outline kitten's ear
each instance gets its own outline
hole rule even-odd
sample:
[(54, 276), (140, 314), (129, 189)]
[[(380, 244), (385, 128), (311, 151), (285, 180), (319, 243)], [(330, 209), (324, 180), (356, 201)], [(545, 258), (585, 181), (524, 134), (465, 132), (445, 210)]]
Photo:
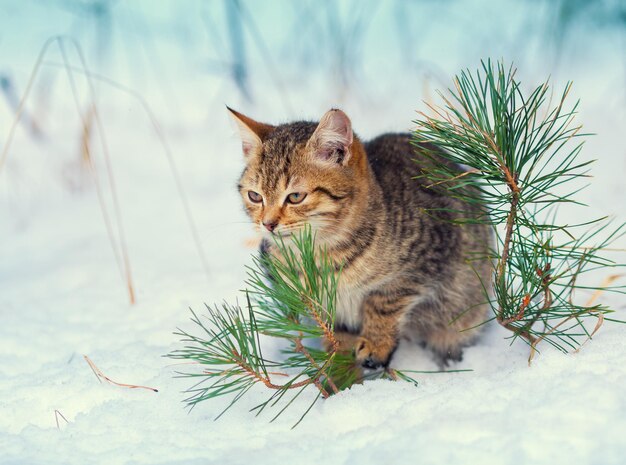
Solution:
[(309, 141), (308, 145), (316, 160), (317, 160), (345, 165), (351, 157), (351, 153), (350, 149), (353, 142), (353, 134), (350, 120), (346, 114), (342, 111), (337, 109), (332, 109), (324, 114)]
[(246, 157), (259, 152), (263, 141), (274, 128), (273, 126), (258, 122), (238, 112), (227, 106), (226, 107), (237, 124), (242, 142), (242, 146), (243, 152)]

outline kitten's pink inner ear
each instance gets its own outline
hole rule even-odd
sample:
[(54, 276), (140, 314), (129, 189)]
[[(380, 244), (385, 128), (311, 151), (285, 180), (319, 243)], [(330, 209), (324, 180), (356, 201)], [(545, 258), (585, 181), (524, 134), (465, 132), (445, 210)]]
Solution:
[(353, 134), (350, 120), (346, 114), (342, 111), (337, 109), (332, 109), (325, 114), (321, 119), (310, 141), (311, 145), (316, 157), (324, 161), (331, 161), (344, 164), (347, 162), (350, 156), (350, 147), (353, 141)]
[(242, 142), (242, 147), (244, 155), (247, 157), (260, 151), (263, 141), (274, 128), (274, 126), (258, 122), (228, 107), (226, 107), (237, 124)]

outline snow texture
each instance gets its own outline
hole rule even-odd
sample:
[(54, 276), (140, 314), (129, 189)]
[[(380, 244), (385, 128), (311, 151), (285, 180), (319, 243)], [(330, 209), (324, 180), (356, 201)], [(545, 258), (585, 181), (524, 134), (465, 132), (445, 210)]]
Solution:
[[(269, 122), (319, 117), (332, 106), (346, 110), (357, 133), (366, 139), (384, 131), (409, 129), (415, 112), (462, 67), (475, 68), (486, 55), (515, 62), (528, 87), (550, 75), (557, 90), (570, 78), (576, 83), (571, 95), (582, 99), (579, 121), (594, 133), (582, 153), (596, 159), (591, 187), (580, 194), (590, 210), (562, 209), (565, 222), (610, 214), (623, 222), (626, 112), (623, 57), (610, 44), (625, 43), (624, 31), (613, 25), (598, 32), (591, 23), (576, 21), (556, 52), (545, 45), (551, 29), (549, 2), (499, 2), (497, 7), (483, 1), (369, 6), (372, 16), (361, 44), (352, 51), (359, 58), (343, 86), (328, 37), (316, 41), (316, 28), (297, 22), (299, 12), (287, 2), (245, 3), (273, 59), (269, 66), (254, 34), (247, 39), (248, 83), (255, 102), (247, 101), (226, 72), (216, 71), (211, 57), (226, 57), (225, 2), (112, 2), (100, 24), (88, 7), (68, 2), (0, 2), (0, 74), (9, 78), (21, 96), (41, 46), (53, 34), (70, 34), (78, 40), (94, 70), (138, 92), (152, 108), (175, 157), (209, 262), (210, 276), (204, 275), (163, 148), (139, 101), (102, 81), (96, 81), (97, 103), (105, 130), (120, 202), (138, 301), (131, 306), (107, 236), (92, 179), (80, 161), (81, 125), (58, 47), (52, 45), (25, 111), (39, 122), (43, 135), (37, 140), (20, 124), (0, 178), (0, 464), (143, 464), (382, 463), (546, 463), (617, 464), (626, 462), (626, 346), (623, 326), (608, 322), (580, 353), (563, 354), (544, 344), (531, 367), (527, 365), (528, 348), (522, 343), (509, 344), (507, 331), (492, 325), (454, 368), (472, 372), (416, 375), (419, 387), (400, 382), (370, 381), (317, 404), (297, 429), (289, 429), (316, 394), (305, 392), (284, 416), (270, 424), (268, 413), (256, 418), (247, 411), (269, 395), (259, 386), (215, 423), (212, 419), (225, 407), (227, 399), (204, 402), (188, 414), (182, 402), (189, 380), (174, 378), (176, 370), (192, 369), (162, 356), (181, 345), (172, 333), (177, 326), (193, 331), (188, 308), (201, 312), (205, 302), (236, 301), (251, 259), (253, 230), (244, 216), (235, 186), (243, 161), (238, 137), (223, 104)], [(436, 366), (423, 349), (405, 344), (396, 352), (394, 366), (433, 371)], [(91, 145), (108, 212), (113, 212), (99, 132), (94, 128)], [(85, 354), (114, 381), (156, 387), (159, 393), (100, 383), (84, 360)], [(6, 90), (0, 103), (0, 147), (5, 145), (14, 113)], [(602, 295), (622, 319), (626, 318), (623, 297)], [(88, 108), (88, 89), (83, 78), (76, 74), (81, 110)], [(334, 3), (343, 22), (352, 17), (347, 2)], [(409, 29), (403, 42), (390, 33), (404, 23)], [(591, 279), (596, 285), (614, 271), (598, 270)], [(415, 61), (408, 63), (398, 43), (408, 44)], [(614, 252), (614, 259), (624, 261), (624, 252)], [(80, 65), (68, 44), (70, 60)], [(286, 41), (290, 34), (298, 35), (299, 41)]]

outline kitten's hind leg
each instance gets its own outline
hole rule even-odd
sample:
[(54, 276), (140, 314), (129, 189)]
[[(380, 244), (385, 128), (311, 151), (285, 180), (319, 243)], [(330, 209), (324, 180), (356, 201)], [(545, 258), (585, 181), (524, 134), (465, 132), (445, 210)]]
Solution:
[(443, 370), (449, 367), (454, 362), (458, 362), (462, 361), (463, 357), (463, 352), (462, 348), (456, 348), (453, 350), (449, 349), (444, 352), (436, 349), (431, 349), (435, 359), (435, 361), (440, 369)]
[(463, 348), (471, 344), (472, 340), (474, 339), (474, 335), (459, 331), (453, 327), (430, 331), (424, 338), (425, 346), (433, 353), (435, 360), (441, 369), (447, 368), (453, 362), (460, 362), (463, 358)]

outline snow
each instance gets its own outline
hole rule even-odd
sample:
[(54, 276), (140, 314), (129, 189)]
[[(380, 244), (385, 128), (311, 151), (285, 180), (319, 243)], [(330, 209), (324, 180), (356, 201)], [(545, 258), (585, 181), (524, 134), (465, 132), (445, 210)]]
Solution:
[[(367, 32), (360, 65), (347, 91), (333, 85), (332, 58), (319, 56), (307, 43), (284, 49), (287, 32), (272, 27), (273, 15), (280, 11), (291, 22), (296, 14), (279, 1), (260, 12), (248, 1), (284, 75), (278, 87), (252, 42), (248, 43), (254, 103), (244, 101), (228, 77), (207, 71), (207, 57), (221, 53), (217, 45), (208, 46), (203, 20), (207, 4), (163, 2), (161, 8), (151, 8), (149, 2), (120, 2), (113, 12), (112, 38), (101, 58), (93, 34), (94, 18), (55, 4), (31, 1), (0, 4), (0, 72), (11, 76), (21, 95), (42, 43), (52, 34), (69, 33), (78, 39), (95, 70), (139, 92), (154, 111), (176, 159), (209, 263), (210, 276), (204, 274), (165, 155), (145, 112), (135, 99), (100, 81), (96, 87), (121, 205), (137, 299), (131, 306), (108, 239), (93, 183), (80, 169), (80, 123), (65, 74), (58, 67), (46, 65), (26, 109), (40, 119), (45, 138), (37, 142), (20, 125), (0, 178), (0, 464), (58, 464), (332, 463), (623, 463), (626, 456), (626, 349), (623, 326), (608, 322), (578, 354), (563, 354), (545, 345), (528, 368), (528, 348), (522, 343), (509, 344), (505, 330), (490, 325), (483, 337), (454, 368), (473, 371), (447, 374), (417, 374), (418, 388), (402, 382), (370, 381), (316, 404), (298, 428), (290, 429), (316, 394), (305, 392), (284, 416), (270, 424), (271, 413), (256, 417), (247, 412), (269, 395), (259, 386), (217, 421), (212, 421), (228, 400), (206, 401), (189, 413), (182, 402), (190, 381), (173, 377), (183, 367), (163, 356), (180, 345), (172, 333), (178, 326), (193, 331), (188, 307), (201, 312), (204, 304), (237, 299), (250, 261), (252, 230), (243, 213), (235, 185), (243, 165), (238, 138), (222, 103), (270, 122), (319, 117), (331, 106), (341, 106), (352, 118), (355, 131), (367, 138), (383, 131), (408, 129), (416, 108), (461, 67), (476, 67), (480, 56), (514, 59), (527, 83), (552, 75), (558, 90), (567, 78), (575, 81), (573, 93), (583, 101), (579, 119), (594, 136), (583, 152), (597, 158), (591, 187), (580, 195), (592, 207), (587, 216), (610, 215), (623, 222), (623, 180), (626, 175), (624, 61), (607, 43), (625, 43), (615, 27), (594, 34), (579, 23), (555, 62), (544, 49), (542, 31), (532, 18), (549, 18), (545, 4), (503, 2), (491, 12), (496, 19), (514, 7), (518, 22), (492, 21), (479, 14), (485, 1), (465, 2), (464, 10), (425, 2), (407, 16), (411, 24), (426, 17), (446, 17), (446, 22), (423, 24), (423, 39), (414, 46), (423, 66), (404, 66), (395, 38), (385, 34), (394, 12), (381, 6)], [(427, 353), (406, 343), (394, 357), (395, 366), (425, 371), (437, 369)], [(114, 381), (155, 387), (159, 393), (99, 383), (82, 356), (86, 355)], [(113, 212), (98, 136), (91, 144), (108, 211)], [(0, 146), (4, 146), (14, 113), (3, 100), (0, 104)], [(617, 309), (617, 318), (626, 319), (624, 297), (605, 294), (599, 298)], [(89, 99), (86, 85), (77, 74), (83, 109)], [(564, 221), (579, 220), (579, 210), (563, 209)], [(614, 271), (598, 270), (591, 279), (597, 284)], [(320, 61), (319, 68), (306, 67), (305, 53)], [(46, 61), (59, 63), (62, 55), (53, 47)], [(210, 17), (224, 32), (221, 9)], [(624, 252), (615, 252), (615, 258), (624, 262)], [(624, 238), (613, 247), (626, 248)], [(302, 31), (305, 42), (313, 33)]]

